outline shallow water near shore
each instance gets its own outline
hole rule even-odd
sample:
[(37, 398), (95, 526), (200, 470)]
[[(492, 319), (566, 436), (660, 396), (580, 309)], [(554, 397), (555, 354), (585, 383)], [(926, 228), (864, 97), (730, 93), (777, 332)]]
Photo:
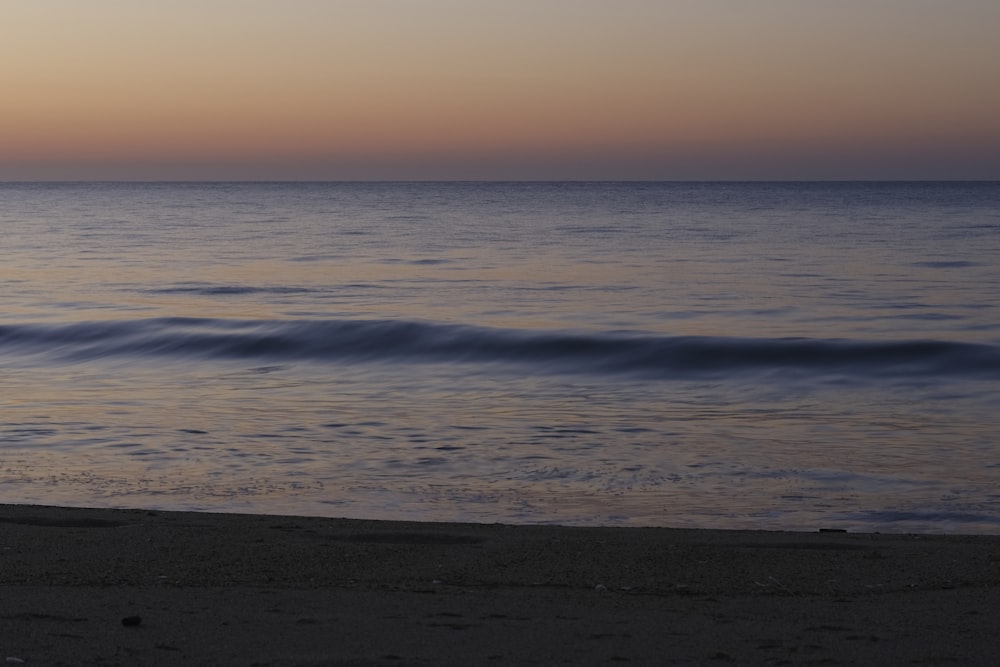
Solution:
[(726, 184), (584, 183), (0, 184), (3, 308), (0, 314), (0, 502), (161, 508), (421, 520), (741, 528), (1000, 533), (1000, 392), (1000, 279), (1000, 183)]

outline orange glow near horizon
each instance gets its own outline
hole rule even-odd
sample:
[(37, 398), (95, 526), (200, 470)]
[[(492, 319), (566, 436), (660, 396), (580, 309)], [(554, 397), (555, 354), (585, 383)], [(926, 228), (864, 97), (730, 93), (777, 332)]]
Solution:
[(191, 0), (157, 6), (114, 0), (15, 0), (6, 8), (0, 83), (6, 93), (0, 112), (0, 179), (191, 178), (589, 178), (1000, 178), (1000, 88), (994, 82), (1000, 59), (1000, 4), (965, 0), (944, 4), (886, 0), (821, 7), (780, 0), (752, 8), (741, 2), (624, 0), (619, 3), (512, 0), (508, 3), (381, 0), (362, 2)]

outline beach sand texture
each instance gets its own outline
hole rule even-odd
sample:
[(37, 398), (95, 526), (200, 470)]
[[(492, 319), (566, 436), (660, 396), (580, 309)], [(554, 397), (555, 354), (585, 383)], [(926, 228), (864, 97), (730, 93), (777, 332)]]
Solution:
[(292, 517), (0, 505), (0, 657), (9, 665), (403, 665), (790, 664), (995, 664), (1000, 651), (1000, 537), (770, 532), (412, 523)]

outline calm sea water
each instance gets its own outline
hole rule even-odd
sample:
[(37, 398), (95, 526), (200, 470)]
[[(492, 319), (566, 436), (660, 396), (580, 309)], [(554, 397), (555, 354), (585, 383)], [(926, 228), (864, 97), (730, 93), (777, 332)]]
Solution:
[(427, 520), (706, 527), (1000, 533), (1000, 183), (781, 184), (530, 183), (298, 184), (0, 184), (0, 369), (0, 502), (185, 509)]

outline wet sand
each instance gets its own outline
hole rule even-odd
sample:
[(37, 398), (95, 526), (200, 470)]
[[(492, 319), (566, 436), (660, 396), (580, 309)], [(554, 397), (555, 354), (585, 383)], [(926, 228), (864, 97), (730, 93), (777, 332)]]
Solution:
[(1000, 536), (941, 536), (594, 528), (386, 522), (314, 518), (0, 505), (0, 657), (9, 665), (404, 665), (787, 664), (994, 664), (1000, 651)]

